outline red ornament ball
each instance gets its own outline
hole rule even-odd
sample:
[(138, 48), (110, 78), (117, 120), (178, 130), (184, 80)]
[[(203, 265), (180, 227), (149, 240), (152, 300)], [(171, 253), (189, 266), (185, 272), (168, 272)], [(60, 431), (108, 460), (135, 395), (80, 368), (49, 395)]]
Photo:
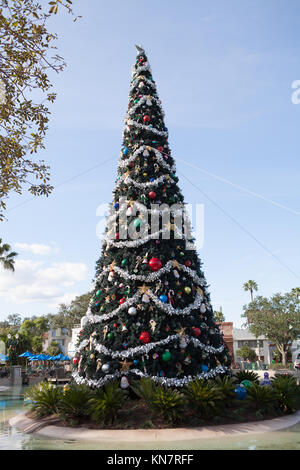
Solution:
[(145, 123), (150, 121), (150, 116), (149, 115), (145, 115), (144, 117), (143, 115), (143, 120)]
[(121, 298), (119, 301), (119, 303), (120, 305), (124, 303), (126, 300), (125, 298)]
[(149, 198), (153, 200), (154, 199), (156, 198), (156, 192), (154, 191), (150, 191), (148, 194)]
[(119, 233), (118, 231), (115, 235), (115, 239), (118, 240), (119, 240)]
[(149, 333), (145, 331), (144, 331), (140, 334), (139, 338), (141, 342), (142, 341), (144, 344), (149, 343), (151, 338)]
[(74, 357), (72, 363), (73, 361), (74, 366), (75, 365), (79, 363), (79, 358), (75, 357)]
[(163, 152), (163, 148), (164, 147), (160, 146), (156, 148), (158, 149), (157, 150), (161, 152)]
[(188, 267), (190, 267), (192, 263), (191, 264), (191, 260), (186, 260), (185, 262), (185, 266)]
[(155, 257), (150, 259), (148, 264), (152, 272), (153, 271), (157, 271), (161, 269), (162, 267), (162, 263), (160, 259)]
[(195, 327), (192, 328), (194, 336), (198, 337), (199, 335), (200, 337), (201, 331), (199, 328)]

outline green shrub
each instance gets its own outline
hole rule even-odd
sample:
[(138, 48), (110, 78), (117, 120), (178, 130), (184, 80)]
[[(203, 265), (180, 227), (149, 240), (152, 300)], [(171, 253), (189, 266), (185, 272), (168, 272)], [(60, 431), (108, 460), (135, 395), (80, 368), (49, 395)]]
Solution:
[(144, 400), (147, 405), (150, 406), (153, 396), (157, 387), (157, 385), (151, 378), (147, 377), (146, 378), (142, 378), (139, 380), (134, 381), (131, 387), (135, 394), (139, 397)]
[(278, 411), (278, 400), (276, 392), (269, 386), (263, 386), (253, 383), (252, 386), (247, 388), (247, 400), (250, 404), (254, 406), (258, 417), (267, 414), (274, 414), (277, 408)]
[(26, 391), (25, 396), (25, 401), (27, 401), (32, 410), (40, 417), (42, 417), (58, 413), (58, 409), (59, 403), (62, 397), (62, 389), (52, 384), (46, 382), (42, 382), (35, 385)]
[(196, 410), (201, 416), (206, 418), (214, 414), (221, 409), (221, 405), (223, 401), (223, 394), (219, 388), (214, 381), (210, 381), (200, 380), (197, 379), (187, 385), (184, 390), (184, 394), (191, 410)]
[(259, 384), (259, 376), (256, 372), (250, 371), (239, 371), (234, 374), (234, 381), (239, 384), (243, 381), (246, 380), (248, 380), (256, 384)]
[(118, 411), (123, 407), (128, 397), (128, 392), (124, 390), (120, 389), (119, 385), (116, 381), (112, 383), (109, 383), (98, 389), (94, 394), (89, 400), (89, 406), (92, 419), (97, 422), (102, 421), (105, 423), (113, 423), (117, 416)]
[(163, 417), (167, 422), (171, 423), (175, 423), (179, 422), (182, 418), (184, 409), (184, 396), (176, 390), (172, 389), (162, 386), (156, 386), (153, 393), (152, 397), (148, 403), (148, 405), (153, 411), (155, 413)]
[(236, 386), (235, 382), (233, 377), (225, 376), (217, 376), (214, 380), (216, 386), (218, 390), (222, 393), (224, 400), (224, 404), (226, 405), (230, 405), (235, 398), (236, 396), (234, 390)]
[(270, 370), (294, 370), (294, 365), (289, 363), (289, 364), (284, 365), (281, 363), (272, 363), (268, 366)]
[(276, 374), (271, 380), (272, 387), (276, 393), (278, 398), (279, 408), (284, 412), (293, 412), (298, 408), (299, 404), (299, 388), (296, 381), (295, 377), (291, 375), (286, 375)]
[(88, 387), (84, 385), (79, 385), (73, 384), (64, 388), (63, 396), (60, 401), (58, 408), (59, 415), (65, 420), (74, 421), (76, 422), (81, 419), (89, 417), (90, 411), (89, 413), (88, 401), (91, 397), (91, 391)]

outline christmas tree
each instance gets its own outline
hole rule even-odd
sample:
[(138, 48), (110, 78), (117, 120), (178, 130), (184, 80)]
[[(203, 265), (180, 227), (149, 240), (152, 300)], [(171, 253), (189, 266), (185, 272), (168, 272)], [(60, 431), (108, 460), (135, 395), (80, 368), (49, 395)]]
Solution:
[(132, 378), (149, 377), (156, 382), (169, 386), (180, 387), (197, 378), (211, 378), (226, 373), (230, 364), (229, 354), (218, 327), (215, 323), (207, 285), (193, 241), (190, 235), (190, 224), (185, 212), (184, 200), (178, 185), (175, 166), (168, 143), (168, 131), (164, 123), (164, 115), (145, 51), (136, 45), (138, 51), (136, 62), (133, 66), (128, 108), (123, 135), (123, 143), (118, 165), (118, 173), (100, 258), (97, 263), (96, 274), (89, 307), (86, 315), (82, 320), (76, 355), (73, 361), (77, 370), (72, 374), (77, 383), (85, 383), (92, 387), (100, 387), (108, 381), (119, 379), (122, 388), (126, 388)]

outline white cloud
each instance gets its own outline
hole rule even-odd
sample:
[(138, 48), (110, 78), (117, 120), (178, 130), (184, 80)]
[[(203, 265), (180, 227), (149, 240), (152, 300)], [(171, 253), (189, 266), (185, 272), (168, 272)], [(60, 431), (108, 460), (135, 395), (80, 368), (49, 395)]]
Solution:
[(53, 250), (53, 247), (48, 245), (42, 244), (31, 244), (15, 242), (14, 246), (16, 250), (28, 252), (39, 255), (46, 255), (50, 254)]
[(15, 266), (15, 272), (6, 271), (0, 267), (0, 296), (6, 301), (10, 301), (18, 304), (22, 304), (32, 302), (39, 302), (46, 303), (50, 306), (56, 306), (62, 302), (68, 302), (78, 294), (68, 291), (68, 288), (73, 287), (76, 283), (87, 279), (88, 269), (84, 263), (73, 263), (69, 262), (53, 263), (45, 266), (44, 262), (28, 260), (16, 259)]

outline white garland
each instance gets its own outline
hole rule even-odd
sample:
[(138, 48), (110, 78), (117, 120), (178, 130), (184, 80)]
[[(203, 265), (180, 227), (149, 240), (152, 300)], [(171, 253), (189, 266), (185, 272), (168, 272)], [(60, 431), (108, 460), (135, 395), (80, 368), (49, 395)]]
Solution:
[(153, 127), (147, 126), (137, 122), (131, 119), (128, 119), (125, 121), (128, 126), (135, 126), (139, 128), (144, 130), (153, 132), (153, 133), (163, 137), (168, 137), (168, 132), (164, 131), (160, 131), (157, 129)]
[[(152, 234), (148, 234), (146, 237), (142, 238), (138, 238), (137, 240), (127, 241), (116, 241), (112, 239), (107, 236), (103, 238), (103, 242), (104, 240), (106, 242), (108, 246), (112, 246), (118, 248), (124, 248), (122, 247), (130, 248), (134, 248), (142, 245), (146, 243), (151, 239), (158, 239), (161, 234), (167, 233), (167, 232), (171, 230), (167, 227), (166, 227)], [(181, 239), (186, 240), (186, 237), (184, 233), (180, 232), (178, 228), (175, 225), (175, 232), (182, 237), (177, 239)]]
[(156, 187), (157, 186), (158, 186), (166, 180), (169, 182), (174, 183), (174, 180), (167, 175), (163, 175), (151, 182), (141, 183), (137, 182), (129, 176), (127, 176), (121, 175), (119, 180), (118, 180), (116, 184), (115, 189), (123, 182), (128, 185), (130, 184), (134, 186), (142, 189), (146, 189), (152, 186)]
[[(144, 103), (149, 99), (149, 95), (143, 95), (139, 100), (139, 102), (131, 107), (128, 111), (125, 119), (134, 114), (137, 109)], [(156, 103), (159, 108), (163, 117), (165, 114), (163, 110), (161, 105), (161, 101), (157, 98), (151, 96), (150, 99), (151, 100), (152, 100)]]
[(154, 82), (145, 77), (137, 77), (132, 83), (130, 89), (129, 97), (130, 95), (130, 94), (140, 81), (141, 81), (145, 82), (155, 90), (156, 90), (156, 86)]
[(149, 289), (148, 292), (149, 297), (150, 297), (155, 304), (155, 305), (161, 309), (166, 313), (169, 315), (177, 315), (184, 316), (189, 315), (191, 311), (196, 309), (199, 308), (203, 300), (203, 297), (198, 292), (193, 303), (183, 309), (176, 309), (170, 304), (165, 303), (161, 302), (157, 296)]
[(177, 378), (171, 378), (152, 376), (148, 374), (144, 373), (138, 369), (133, 369), (129, 371), (123, 372), (117, 372), (113, 374), (106, 375), (106, 376), (98, 380), (87, 379), (80, 376), (78, 372), (74, 372), (72, 375), (77, 384), (85, 384), (90, 387), (94, 387), (98, 388), (102, 386), (107, 382), (126, 375), (133, 374), (142, 377), (150, 377), (154, 381), (162, 385), (180, 387), (187, 385), (192, 381), (196, 379), (210, 379), (220, 374), (224, 374), (229, 368), (222, 366), (217, 366), (217, 367), (207, 372), (200, 373), (195, 376), (185, 376), (181, 379)]
[(161, 152), (154, 148), (149, 146), (144, 145), (140, 147), (132, 154), (132, 156), (127, 159), (126, 160), (122, 159), (123, 153), (121, 153), (118, 165), (121, 168), (127, 167), (131, 162), (135, 160), (138, 155), (142, 152), (149, 149), (155, 154), (157, 161), (171, 173), (175, 173), (176, 171), (176, 165), (170, 166), (165, 160), (162, 156), (162, 152)]
[(130, 298), (122, 304), (117, 308), (108, 314), (104, 314), (100, 316), (99, 315), (95, 315), (91, 313), (90, 315), (87, 315), (88, 322), (91, 323), (98, 323), (112, 318), (117, 315), (123, 310), (127, 308), (133, 304), (137, 302), (141, 295), (138, 291), (134, 296)]

